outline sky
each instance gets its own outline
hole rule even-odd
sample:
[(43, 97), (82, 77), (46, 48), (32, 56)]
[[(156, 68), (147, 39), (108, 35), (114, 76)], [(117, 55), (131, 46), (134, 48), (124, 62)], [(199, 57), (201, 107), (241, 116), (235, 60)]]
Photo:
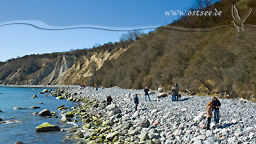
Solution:
[[(0, 25), (12, 22), (27, 22), (41, 27), (50, 28), (57, 28), (81, 26), (90, 26), (113, 29), (129, 29), (129, 30), (146, 27), (156, 27), (166, 25), (179, 17), (175, 16), (166, 16), (164, 11), (175, 10), (180, 10), (189, 9), (193, 4), (193, 0), (0, 0)], [(103, 44), (109, 42), (118, 42), (122, 33), (128, 33), (126, 32), (116, 32), (87, 29), (81, 29), (58, 31), (48, 31), (36, 29), (32, 27), (23, 25), (10, 25), (8, 26), (0, 27), (0, 61), (5, 61), (9, 59), (31, 54), (37, 54), (68, 51), (72, 49), (77, 49), (90, 48), (96, 44)]]

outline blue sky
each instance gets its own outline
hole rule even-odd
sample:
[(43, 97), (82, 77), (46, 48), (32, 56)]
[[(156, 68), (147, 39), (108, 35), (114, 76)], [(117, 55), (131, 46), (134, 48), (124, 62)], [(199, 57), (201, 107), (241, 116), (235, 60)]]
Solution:
[[(34, 21), (26, 21), (29, 20), (37, 20), (55, 27), (81, 25), (94, 25), (98, 27), (105, 27), (118, 29), (122, 29), (125, 27), (131, 29), (139, 27), (155, 27), (171, 23), (171, 22), (178, 17), (173, 16), (169, 17), (165, 16), (165, 11), (172, 10), (181, 10), (188, 9), (193, 5), (193, 0), (0, 0), (0, 23), (4, 23), (12, 21), (24, 21), (36, 24), (44, 27), (44, 25)], [(119, 41), (119, 37), (124, 32), (113, 32), (97, 30), (91, 30), (85, 29), (61, 31), (43, 31), (28, 26), (16, 25), (0, 27), (0, 61), (5, 61), (9, 59), (30, 54), (36, 54), (67, 51), (71, 49), (76, 49), (89, 48), (98, 43), (102, 44), (110, 41), (114, 42)]]

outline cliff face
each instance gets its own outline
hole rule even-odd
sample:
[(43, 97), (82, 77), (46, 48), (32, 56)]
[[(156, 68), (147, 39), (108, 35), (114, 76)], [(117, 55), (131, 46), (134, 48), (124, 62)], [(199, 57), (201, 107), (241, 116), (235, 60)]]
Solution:
[(54, 56), (40, 55), (42, 56), (29, 56), (22, 58), (13, 60), (6, 63), (0, 65), (0, 83), (5, 84), (28, 85), (38, 85), (36, 84), (44, 85), (49, 84), (54, 85), (59, 84), (57, 85), (70, 84), (85, 84), (89, 77), (91, 77), (96, 71), (100, 69), (106, 60), (116, 59), (116, 58), (127, 49), (122, 49), (115, 50), (111, 52), (108, 51), (92, 52), (88, 55), (79, 55), (79, 56), (62, 53)]

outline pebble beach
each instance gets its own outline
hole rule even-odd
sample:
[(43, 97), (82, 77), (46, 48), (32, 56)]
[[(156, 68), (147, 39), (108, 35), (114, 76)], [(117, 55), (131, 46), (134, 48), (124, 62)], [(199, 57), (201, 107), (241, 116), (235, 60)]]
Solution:
[[(121, 144), (125, 143), (130, 144), (134, 143), (151, 144), (173, 144), (177, 143), (214, 144), (237, 144), (241, 143), (256, 144), (256, 116), (255, 112), (256, 108), (256, 104), (246, 100), (240, 99), (219, 99), (221, 103), (220, 113), (221, 117), (218, 126), (211, 122), (211, 130), (206, 130), (206, 105), (213, 97), (199, 96), (194, 96), (182, 95), (180, 101), (172, 101), (170, 95), (158, 99), (159, 91), (151, 91), (151, 101), (145, 101), (144, 92), (143, 90), (122, 89), (117, 87), (111, 88), (99, 88), (99, 90), (89, 87), (85, 88), (75, 87), (65, 88), (62, 94), (54, 95), (58, 98), (64, 98), (70, 101), (79, 102), (78, 107), (69, 111), (71, 113), (82, 121), (79, 125), (70, 116), (69, 119), (63, 111), (62, 113), (62, 121), (67, 121), (73, 123), (74, 128), (68, 130), (67, 139), (75, 139), (80, 143), (112, 143)], [(138, 110), (135, 112), (133, 98), (138, 92), (139, 102)], [(106, 100), (108, 94), (112, 96), (113, 100), (112, 104), (107, 105)]]

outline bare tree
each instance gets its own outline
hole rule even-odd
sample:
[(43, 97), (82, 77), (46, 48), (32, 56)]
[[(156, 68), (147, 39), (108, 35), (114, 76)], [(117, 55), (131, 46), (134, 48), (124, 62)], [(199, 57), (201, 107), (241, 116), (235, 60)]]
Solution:
[(139, 31), (128, 31), (130, 32), (121, 35), (120, 37), (120, 41), (132, 41), (138, 39), (143, 33)]

